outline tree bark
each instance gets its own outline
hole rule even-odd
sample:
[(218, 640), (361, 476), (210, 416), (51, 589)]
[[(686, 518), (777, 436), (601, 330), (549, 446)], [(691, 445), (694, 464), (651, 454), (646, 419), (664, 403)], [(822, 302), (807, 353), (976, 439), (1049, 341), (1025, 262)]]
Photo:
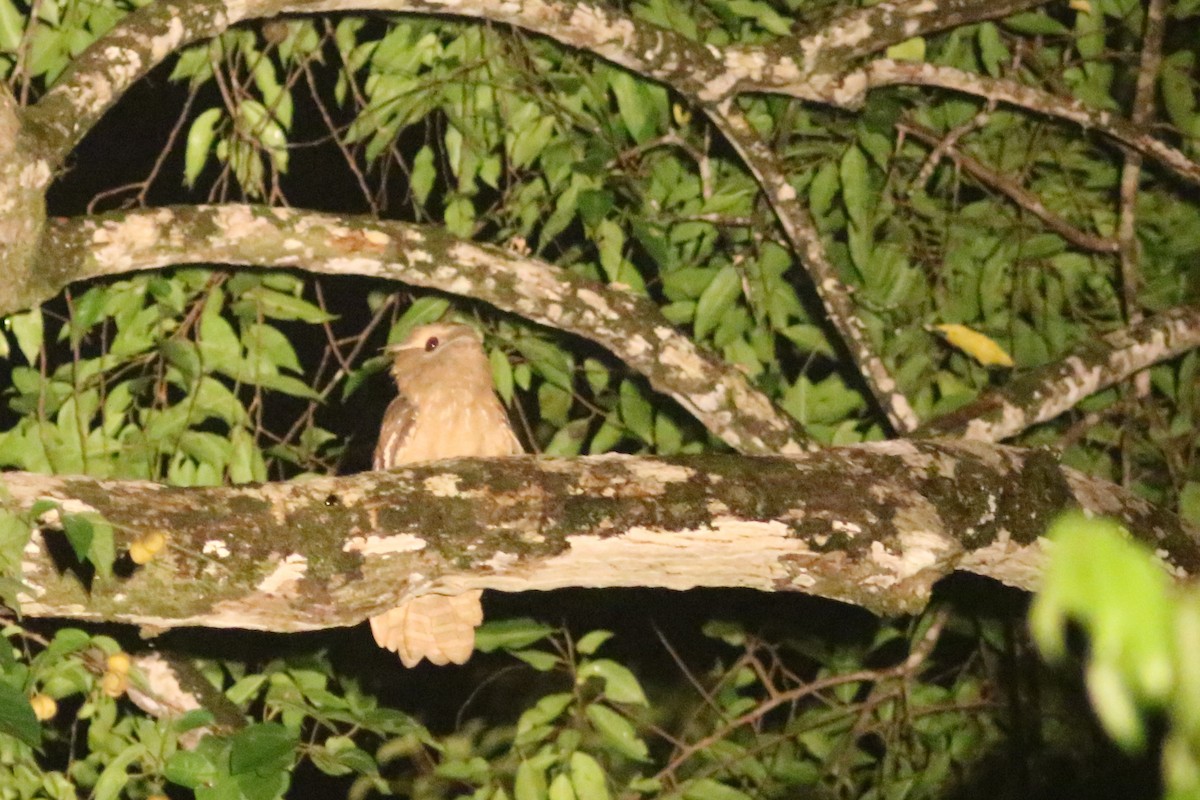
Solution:
[(59, 511), (45, 512), (24, 553), (22, 614), (134, 623), (156, 629), (201, 626), (293, 631), (350, 625), (393, 606), (404, 596), (434, 592), (457, 593), (476, 588), (521, 591), (576, 587), (743, 587), (769, 591), (799, 591), (847, 601), (881, 613), (917, 612), (928, 600), (934, 582), (956, 570), (966, 570), (1026, 589), (1036, 588), (1044, 553), (1043, 535), (1052, 518), (1071, 507), (1116, 517), (1182, 575), (1200, 570), (1200, 538), (1175, 518), (1113, 486), (1061, 466), (1049, 453), (973, 443), (880, 442), (791, 457), (700, 456), (681, 458), (630, 457), (461, 459), (390, 471), (290, 483), (183, 489), (142, 482), (12, 473), (3, 476), (12, 509), (29, 510), (38, 500), (55, 500), (65, 512), (95, 511), (114, 527), (118, 554), (151, 530), (169, 534), (168, 549), (147, 565), (85, 580), (56, 527)]

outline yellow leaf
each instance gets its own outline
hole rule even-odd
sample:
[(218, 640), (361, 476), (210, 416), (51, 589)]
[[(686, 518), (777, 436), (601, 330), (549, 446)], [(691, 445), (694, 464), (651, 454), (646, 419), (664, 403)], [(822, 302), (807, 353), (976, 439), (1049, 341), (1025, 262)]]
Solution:
[(133, 542), (129, 549), (130, 558), (135, 564), (144, 565), (153, 559), (166, 546), (168, 539), (167, 535), (164, 531), (156, 530), (144, 535)]
[(128, 676), (110, 671), (106, 671), (101, 678), (101, 688), (105, 695), (112, 698), (120, 697), (128, 689)]
[(131, 665), (131, 660), (128, 654), (123, 652), (118, 653), (108, 656), (106, 660), (106, 671), (112, 672), (121, 675), (128, 675)]
[(30, 705), (32, 706), (36, 719), (40, 721), (45, 721), (53, 718), (57, 712), (57, 705), (55, 700), (46, 694), (38, 693), (30, 697)]
[(1013, 367), (1014, 363), (1010, 355), (991, 338), (966, 326), (958, 324), (941, 324), (932, 326), (943, 335), (948, 343), (970, 356), (984, 366), (994, 366)]

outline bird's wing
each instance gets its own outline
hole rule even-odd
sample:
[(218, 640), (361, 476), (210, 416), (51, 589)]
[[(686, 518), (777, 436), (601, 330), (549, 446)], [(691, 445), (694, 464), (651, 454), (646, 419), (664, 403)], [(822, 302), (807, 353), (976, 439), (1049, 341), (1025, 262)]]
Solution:
[(418, 413), (417, 407), (402, 392), (387, 407), (381, 425), (381, 435), (376, 445), (373, 458), (373, 469), (380, 470), (400, 466), (400, 462), (391, 455), (402, 451), (405, 444), (413, 435), (416, 425)]

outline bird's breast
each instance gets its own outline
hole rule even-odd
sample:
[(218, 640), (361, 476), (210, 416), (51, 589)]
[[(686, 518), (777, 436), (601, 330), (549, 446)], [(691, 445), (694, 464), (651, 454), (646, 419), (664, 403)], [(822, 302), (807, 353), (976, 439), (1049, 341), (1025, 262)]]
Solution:
[(441, 403), (420, 405), (417, 411), (418, 417), (417, 424), (413, 427), (409, 462), (458, 457), (479, 457), (509, 455), (522, 451), (512, 431), (506, 414), (498, 402), (484, 403), (464, 402), (462, 397), (452, 395)]

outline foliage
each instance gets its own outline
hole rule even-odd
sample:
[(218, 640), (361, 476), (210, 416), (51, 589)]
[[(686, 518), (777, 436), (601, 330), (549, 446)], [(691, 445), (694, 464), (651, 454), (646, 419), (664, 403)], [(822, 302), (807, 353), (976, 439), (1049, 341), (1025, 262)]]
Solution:
[(1084, 663), (1088, 695), (1105, 730), (1123, 748), (1134, 753), (1145, 750), (1149, 736), (1147, 715), (1161, 715), (1167, 721), (1161, 749), (1162, 771), (1168, 798), (1191, 798), (1200, 793), (1200, 681), (1194, 668), (1200, 647), (1200, 589), (1194, 584), (1174, 588), (1162, 563), (1140, 544), (1129, 540), (1126, 532), (1110, 521), (1071, 515), (1058, 520), (1048, 534), (1054, 543), (1053, 559), (1029, 616), (1036, 644), (1049, 659), (1061, 661), (1067, 657), (1067, 624), (1078, 623), (1089, 638)]
[[(667, 87), (548, 41), (468, 21), (352, 16), (278, 19), (238, 28), (180, 51), (169, 76), (185, 104), (164, 156), (126, 169), (128, 185), (94, 198), (89, 208), (119, 208), (156, 197), (339, 206), (443, 225), (457, 234), (510, 247), (654, 299), (666, 319), (736, 366), (821, 442), (846, 443), (885, 436), (857, 375), (828, 334), (795, 250), (751, 173), (706, 116)], [(0, 764), (17, 796), (147, 797), (173, 785), (209, 797), (275, 797), (304, 769), (415, 797), (594, 798), (614, 795), (708, 799), (799, 795), (815, 787), (839, 796), (931, 796), (968, 777), (972, 763), (1006, 734), (996, 720), (997, 663), (1013, 656), (996, 623), (941, 622), (965, 639), (971, 657), (934, 671), (922, 646), (936, 617), (926, 617), (906, 637), (892, 625), (844, 648), (815, 640), (768, 646), (741, 630), (713, 625), (709, 631), (740, 650), (697, 677), (701, 699), (650, 693), (621, 657), (598, 658), (605, 631), (571, 639), (522, 622), (489, 627), (480, 646), (509, 651), (539, 683), (510, 719), (486, 719), (442, 736), (376, 701), (325, 659), (208, 663), (207, 676), (250, 722), (186, 750), (182, 738), (212, 722), (201, 714), (157, 720), (104, 691), (116, 642), (65, 627), (47, 638), (14, 623), (0, 652)], [(378, 346), (447, 311), (484, 329), (496, 384), (531, 448), (545, 453), (700, 452), (720, 447), (697, 424), (605, 353), (463, 301), (395, 293), (395, 287), (207, 267), (94, 283), (4, 322), (0, 351), (10, 378), (0, 436), (0, 466), (205, 485), (331, 473), (362, 466), (371, 413), (386, 404)], [(1026, 190), (1066, 226), (1096, 237), (1114, 237), (1122, 153), (1064, 123), (952, 93), (897, 88), (874, 91), (854, 114), (758, 94), (735, 101), (780, 160), (790, 186), (806, 205), (878, 351), (923, 419), (958, 407), (1012, 374), (1057, 360), (1074, 345), (1120, 327), (1138, 311), (1158, 310), (1200, 298), (1200, 206), (1165, 174), (1146, 170), (1136, 193), (1136, 234), (1142, 256), (1134, 309), (1122, 304), (1119, 256), (1080, 245), (1011, 198), (1012, 185)], [(1130, 747), (1146, 736), (1136, 705), (1172, 709), (1166, 775), (1180, 792), (1190, 785), (1193, 693), (1180, 660), (1194, 638), (1189, 606), (1121, 554), (1096, 547), (1077, 558), (1103, 590), (1055, 574), (1036, 612), (1046, 644), (1064, 616), (1081, 615), (1096, 641), (1088, 685), (1104, 722)], [(1146, 21), (1139, 3), (1094, 0), (1047, 7), (906, 41), (888, 55), (1054, 89), (1094, 109), (1127, 109)], [(1110, 389), (1022, 436), (1020, 444), (1056, 446), (1068, 464), (1127, 484), (1152, 501), (1200, 522), (1200, 358), (1194, 353), (1153, 368), (1145, 394)], [(141, 1), (0, 0), (0, 72), (24, 104), (43, 96), (77, 55)], [(852, 3), (739, 0), (634, 0), (623, 5), (637, 19), (709, 45), (769, 42), (824, 23)], [(1200, 153), (1194, 41), (1173, 31), (1155, 84), (1163, 110), (1152, 123), (1193, 157)], [(112, 565), (112, 532), (99, 520), (42, 507), (59, 517), (75, 556), (101, 572)], [(0, 525), (0, 599), (17, 608), (17, 571), (33, 518), (3, 512)], [(1167, 5), (1174, 30), (1194, 28), (1200, 3), (1178, 0)], [(983, 181), (958, 167), (964, 155), (992, 168), (1003, 180)], [(140, 133), (151, 114), (124, 105), (113, 112)], [(1145, 594), (1118, 591), (1117, 574), (1139, 582)], [(933, 156), (920, 132), (954, 145)]]
[[(730, 622), (709, 624), (708, 635), (724, 644), (720, 658), (703, 674), (687, 676), (695, 690), (670, 702), (650, 697), (633, 671), (599, 652), (614, 645), (611, 631), (595, 630), (577, 639), (526, 619), (487, 624), (480, 632), (481, 647), (508, 652), (521, 673), (499, 719), (471, 721), (450, 734), (436, 735), (404, 713), (381, 707), (352, 678), (336, 677), (327, 657), (317, 654), (240, 665), (206, 662), (203, 674), (245, 718), (239, 727), (221, 726), (206, 709), (164, 718), (144, 712), (145, 677), (112, 639), (62, 627), (48, 640), (21, 626), (9, 625), (0, 684), (0, 779), (13, 796), (74, 797), (79, 790), (98, 798), (145, 798), (181, 786), (203, 798), (271, 798), (319, 774), (352, 782), (350, 797), (373, 791), (427, 799), (466, 796), (525, 800), (610, 797), (770, 798), (820, 790), (830, 796), (877, 797), (889, 786), (904, 786), (907, 797), (933, 797), (964, 781), (978, 756), (1001, 739), (1002, 705), (985, 699), (985, 661), (996, 665), (998, 627), (944, 633), (947, 614), (937, 611), (905, 628), (882, 625), (838, 646), (807, 638), (772, 647)], [(28, 699), (55, 701), (39, 723)], [(105, 677), (122, 668), (129, 678), (115, 687)], [(942, 648), (942, 636), (957, 642)]]

